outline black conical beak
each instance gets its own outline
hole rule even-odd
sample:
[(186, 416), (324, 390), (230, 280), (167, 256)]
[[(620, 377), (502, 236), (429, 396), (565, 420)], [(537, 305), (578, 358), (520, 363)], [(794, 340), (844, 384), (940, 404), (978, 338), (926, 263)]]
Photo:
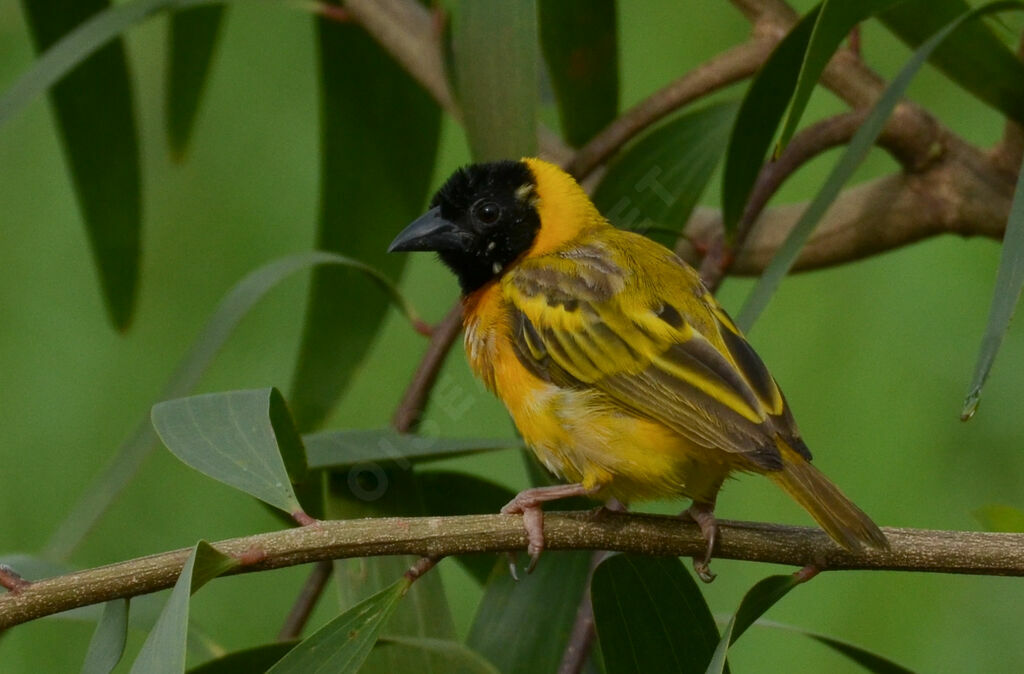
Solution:
[(465, 250), (471, 237), (469, 233), (462, 230), (452, 223), (441, 216), (439, 207), (434, 207), (408, 225), (392, 242), (388, 248), (388, 252)]

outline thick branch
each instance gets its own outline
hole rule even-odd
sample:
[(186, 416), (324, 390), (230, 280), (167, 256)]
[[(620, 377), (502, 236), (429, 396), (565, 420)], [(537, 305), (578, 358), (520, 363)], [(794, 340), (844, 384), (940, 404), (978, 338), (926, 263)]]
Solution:
[[(988, 575), (1024, 575), (1024, 535), (885, 528), (891, 551), (848, 552), (839, 548), (825, 533), (815, 528), (721, 521), (716, 557), (804, 566), (810, 562), (823, 569), (863, 569), (920, 571)], [(214, 546), (223, 553), (237, 557), (262, 553), (257, 561), (237, 568), (230, 573), (245, 573), (339, 558), (408, 554), (432, 557), (525, 549), (527, 541), (520, 517), (509, 515), (472, 515), (452, 517), (384, 518), (335, 521), (223, 541)], [(35, 582), (15, 593), (0, 596), (0, 629), (81, 606), (149, 593), (173, 586), (190, 551), (183, 549)], [(549, 550), (570, 549), (614, 550), (659, 555), (688, 556), (703, 553), (705, 542), (696, 524), (678, 518), (599, 511), (551, 513), (545, 516), (546, 543)]]

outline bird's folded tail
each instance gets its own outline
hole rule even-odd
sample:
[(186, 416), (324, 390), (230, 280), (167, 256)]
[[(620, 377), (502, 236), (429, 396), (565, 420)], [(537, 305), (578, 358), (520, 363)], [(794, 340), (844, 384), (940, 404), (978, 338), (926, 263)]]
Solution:
[(885, 536), (874, 522), (842, 493), (829, 479), (808, 461), (791, 449), (779, 442), (783, 460), (783, 468), (766, 474), (811, 514), (818, 523), (835, 541), (848, 550), (856, 550), (866, 547), (878, 549), (889, 549), (889, 544)]

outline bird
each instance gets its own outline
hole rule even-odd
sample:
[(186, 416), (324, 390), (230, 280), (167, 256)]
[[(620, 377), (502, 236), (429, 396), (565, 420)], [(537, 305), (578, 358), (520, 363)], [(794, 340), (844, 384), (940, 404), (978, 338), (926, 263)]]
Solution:
[(685, 497), (693, 502), (684, 512), (698, 524), (707, 550), (693, 561), (697, 575), (708, 583), (716, 576), (709, 570), (718, 531), (713, 509), (724, 481), (735, 472), (764, 474), (801, 505), (836, 543), (848, 550), (888, 548), (886, 537), (875, 523), (810, 462), (812, 457), (780, 388), (746, 338), (701, 281), (698, 272), (669, 249), (643, 235), (614, 227), (599, 211), (575, 179), (553, 163), (530, 157), (474, 164), (457, 169), (434, 195), (428, 210), (399, 233), (389, 247), (390, 252), (433, 251), (458, 280), (461, 291), (465, 348), (470, 368), (505, 405), (523, 439), (545, 467), (566, 483), (524, 489), (501, 512), (523, 516), (532, 569), (544, 547), (542, 503), (573, 496), (628, 502)]

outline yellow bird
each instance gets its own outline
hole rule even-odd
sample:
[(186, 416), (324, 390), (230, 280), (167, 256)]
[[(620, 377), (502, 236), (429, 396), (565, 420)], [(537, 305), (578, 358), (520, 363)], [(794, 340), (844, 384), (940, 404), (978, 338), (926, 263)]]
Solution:
[(733, 470), (765, 474), (803, 506), (835, 541), (847, 549), (888, 547), (880, 528), (815, 467), (779, 386), (729, 317), (703, 285), (696, 271), (667, 248), (641, 235), (617, 229), (602, 216), (575, 180), (557, 166), (535, 158), (471, 165), (455, 172), (433, 198), (431, 209), (397, 236), (389, 251), (435, 251), (458, 278), (463, 295), (465, 345), (471, 368), (506, 405), (524, 440), (548, 469), (571, 484), (522, 490), (501, 512), (523, 514), (533, 564), (544, 547), (542, 502), (571, 496), (614, 497), (624, 502), (682, 496), (693, 499), (687, 513), (698, 523), (708, 543), (706, 555), (693, 564), (706, 582), (714, 578), (708, 569), (717, 529), (713, 513), (717, 492)]

